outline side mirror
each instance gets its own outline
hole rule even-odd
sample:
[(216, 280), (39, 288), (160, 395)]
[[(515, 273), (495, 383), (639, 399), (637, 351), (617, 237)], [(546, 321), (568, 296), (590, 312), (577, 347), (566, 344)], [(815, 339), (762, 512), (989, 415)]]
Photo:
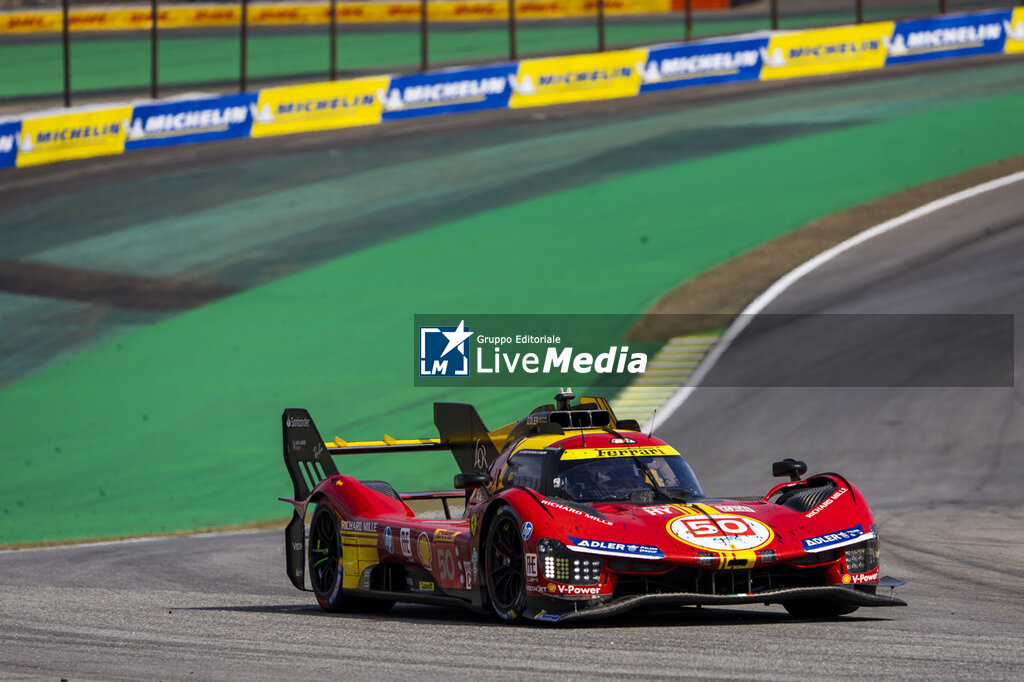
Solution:
[(455, 475), (454, 480), (454, 487), (458, 489), (470, 490), (479, 488), (485, 486), (490, 482), (490, 478), (489, 474), (482, 472), (468, 472)]
[(789, 476), (792, 481), (796, 481), (800, 480), (801, 475), (807, 472), (807, 466), (805, 462), (788, 458), (783, 460), (774, 462), (772, 466), (772, 473), (774, 477)]

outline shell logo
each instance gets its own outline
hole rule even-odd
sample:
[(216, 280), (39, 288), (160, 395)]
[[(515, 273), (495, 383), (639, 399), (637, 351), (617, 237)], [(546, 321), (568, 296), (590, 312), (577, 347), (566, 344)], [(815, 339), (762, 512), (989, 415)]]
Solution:
[(418, 553), (421, 564), (427, 569), (429, 570), (431, 566), (431, 556), (430, 547), (427, 534), (424, 532), (420, 534), (418, 541)]

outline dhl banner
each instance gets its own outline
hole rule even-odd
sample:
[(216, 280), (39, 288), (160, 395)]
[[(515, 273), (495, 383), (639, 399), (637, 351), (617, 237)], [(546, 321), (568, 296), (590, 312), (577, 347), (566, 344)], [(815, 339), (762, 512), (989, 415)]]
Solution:
[(261, 90), (252, 111), (251, 136), (255, 138), (283, 134), (376, 124), (382, 121), (382, 104), (379, 94), (388, 92), (390, 78), (385, 76), (337, 82), (284, 87)]
[(1006, 36), (1004, 49), (1007, 54), (1024, 52), (1024, 7), (1018, 7), (1013, 10), (1011, 18), (1008, 23), (1004, 26)]
[(763, 64), (761, 74), (761, 80), (788, 78), (880, 68), (884, 66), (886, 57), (886, 43), (892, 36), (895, 27), (892, 21), (772, 35), (767, 48), (762, 55)]
[(509, 103), (509, 108), (517, 108), (602, 99), (628, 97), (638, 94), (641, 81), (640, 70), (647, 61), (647, 48), (602, 53), (520, 61), (518, 70), (515, 76)]
[(65, 114), (39, 118), (22, 119), (18, 141), (17, 166), (22, 167), (71, 159), (117, 154), (123, 151), (126, 137), (125, 121), (131, 118), (132, 106)]
[[(138, 30), (150, 28), (152, 13), (148, 7), (108, 7), (96, 6), (72, 9), (69, 14), (69, 29), (77, 31)], [(170, 28), (239, 25), (242, 12), (238, 4), (211, 4), (207, 5), (168, 5), (160, 8), (158, 14), (160, 28)], [(416, 0), (397, 2), (353, 1), (339, 0), (336, 12), (338, 21), (344, 23), (379, 23), (419, 21), (421, 4)], [(248, 7), (247, 22), (254, 25), (322, 24), (329, 23), (330, 11), (328, 2), (302, 3), (254, 3)], [(429, 3), (428, 18), (434, 21), (478, 21), (508, 19), (508, 0), (469, 0), (460, 2), (449, 0), (433, 0)], [(595, 15), (598, 0), (516, 0), (516, 16), (523, 20), (587, 16)], [(62, 15), (60, 11), (17, 11), (0, 13), (0, 33), (21, 32), (56, 32), (62, 30)], [(672, 10), (673, 0), (604, 0), (605, 13), (612, 15), (666, 13)]]

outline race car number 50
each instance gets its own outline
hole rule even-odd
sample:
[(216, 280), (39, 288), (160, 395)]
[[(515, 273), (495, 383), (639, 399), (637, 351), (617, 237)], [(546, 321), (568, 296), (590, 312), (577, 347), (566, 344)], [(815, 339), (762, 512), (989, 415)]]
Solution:
[(669, 532), (684, 543), (700, 548), (721, 551), (729, 551), (759, 549), (771, 541), (773, 534), (769, 528), (757, 520), (733, 515), (715, 515), (711, 517), (702, 517), (686, 516), (673, 519), (668, 525)]

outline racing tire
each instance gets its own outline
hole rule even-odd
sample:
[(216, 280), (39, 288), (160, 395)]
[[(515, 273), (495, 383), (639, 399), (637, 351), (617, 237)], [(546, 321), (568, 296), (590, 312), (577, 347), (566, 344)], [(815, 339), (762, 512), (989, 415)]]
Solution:
[(526, 607), (525, 550), (521, 535), (519, 518), (509, 506), (502, 506), (491, 521), (486, 538), (484, 556), (484, 567), (488, 594), (491, 606), (495, 613), (502, 621), (511, 623), (521, 619)]
[(850, 614), (857, 610), (859, 606), (822, 599), (801, 599), (784, 602), (783, 606), (793, 617), (804, 619), (810, 619), (831, 618)]
[(342, 545), (337, 516), (332, 507), (325, 502), (317, 505), (310, 524), (308, 545), (309, 565), (308, 574), (313, 591), (319, 604), (325, 611), (337, 613), (377, 613), (386, 612), (394, 605), (394, 601), (383, 599), (368, 599), (345, 594), (342, 588), (343, 573), (342, 566)]

